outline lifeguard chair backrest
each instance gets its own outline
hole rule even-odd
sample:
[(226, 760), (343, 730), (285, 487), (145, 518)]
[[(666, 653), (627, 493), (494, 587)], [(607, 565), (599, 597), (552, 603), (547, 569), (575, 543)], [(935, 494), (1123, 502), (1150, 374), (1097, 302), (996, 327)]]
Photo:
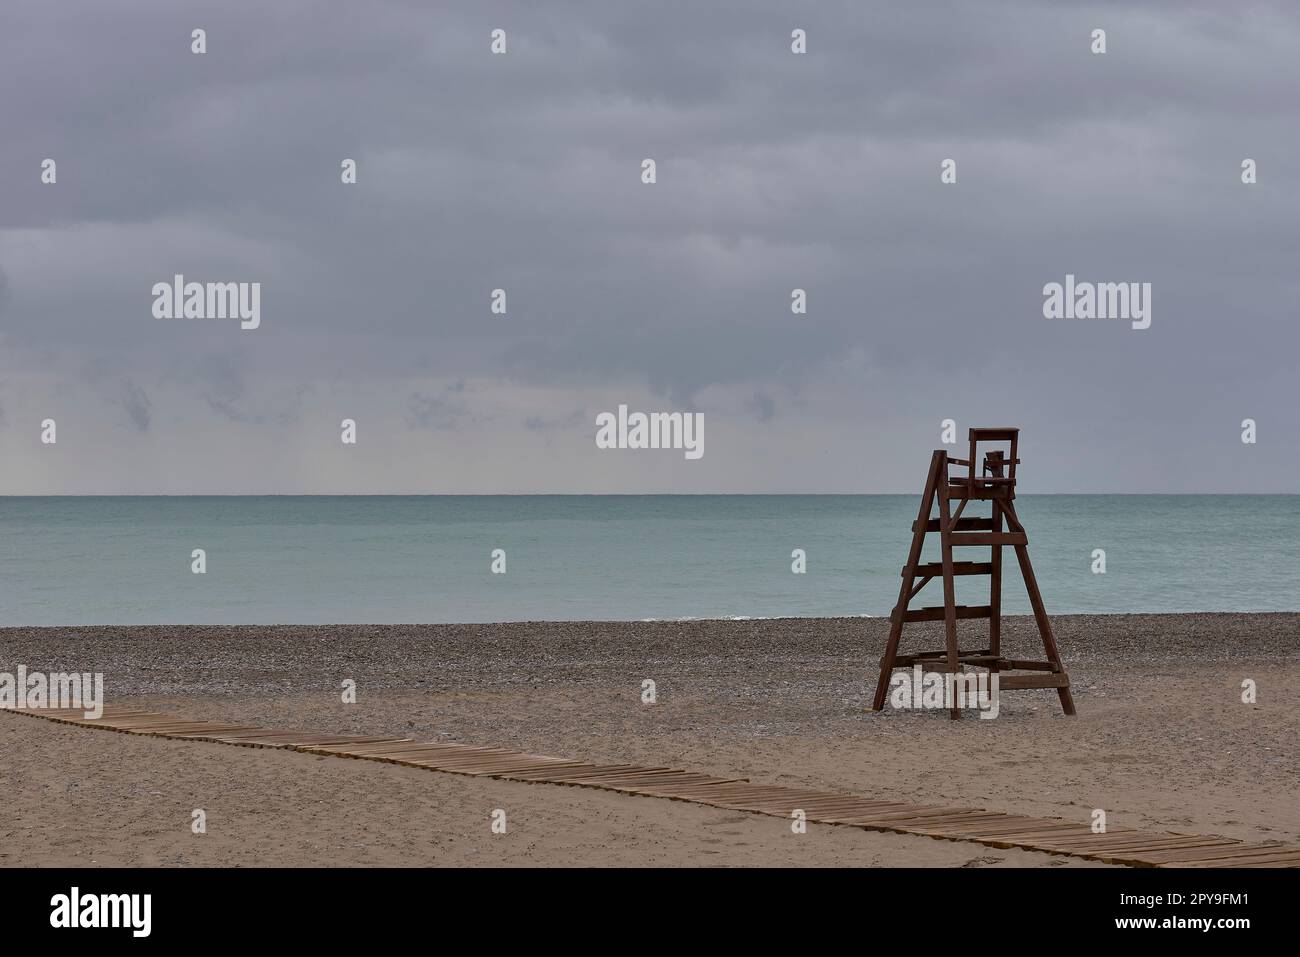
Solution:
[[(969, 433), (969, 459), (972, 476), (987, 474), (1004, 475), (1014, 482), (1016, 474), (1018, 443), (1018, 428), (970, 428)], [(1001, 450), (986, 451), (986, 457), (981, 460), (978, 447), (982, 443), (1009, 443), (1009, 451), (1004, 455)], [(1010, 470), (1004, 473), (1001, 468), (1005, 467)]]

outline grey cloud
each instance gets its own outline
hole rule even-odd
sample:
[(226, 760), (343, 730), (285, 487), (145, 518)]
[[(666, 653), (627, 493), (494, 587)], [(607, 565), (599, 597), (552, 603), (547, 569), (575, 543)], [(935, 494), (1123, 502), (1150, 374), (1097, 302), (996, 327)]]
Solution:
[(193, 377), (199, 384), (204, 400), (212, 411), (233, 422), (247, 422), (256, 420), (256, 416), (240, 408), (239, 403), (244, 399), (246, 392), (244, 372), (239, 363), (228, 354), (218, 352), (205, 355), (200, 361)]
[(465, 383), (460, 379), (445, 387), (440, 395), (427, 395), (417, 392), (410, 394), (407, 405), (407, 422), (412, 428), (457, 431), (464, 425), (479, 420), (459, 396), (465, 393)]
[(530, 431), (537, 432), (568, 431), (581, 424), (593, 419), (585, 408), (578, 408), (566, 415), (560, 415), (552, 417), (537, 415), (528, 416), (523, 420), (524, 427)]
[(123, 395), (121, 403), (126, 412), (132, 428), (141, 432), (148, 431), (152, 417), (152, 405), (148, 396), (142, 388), (134, 382), (128, 381), (123, 384)]
[(775, 401), (767, 394), (761, 391), (755, 393), (746, 403), (746, 408), (762, 422), (769, 422), (775, 417), (776, 411)]

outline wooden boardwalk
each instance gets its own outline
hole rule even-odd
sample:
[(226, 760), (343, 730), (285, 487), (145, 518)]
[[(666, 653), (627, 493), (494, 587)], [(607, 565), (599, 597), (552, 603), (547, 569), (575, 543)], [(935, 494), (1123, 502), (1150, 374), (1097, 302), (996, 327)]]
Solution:
[(81, 710), (18, 710), (14, 712), (84, 727), (174, 739), (291, 750), (305, 753), (377, 761), (452, 773), (526, 782), (580, 786), (688, 802), (790, 819), (800, 809), (808, 821), (976, 843), (997, 848), (1021, 848), (1123, 865), (1158, 867), (1300, 867), (1300, 847), (1243, 842), (1225, 838), (1118, 828), (1096, 835), (1087, 825), (1056, 819), (1042, 819), (972, 808), (927, 806), (868, 799), (842, 793), (750, 783), (747, 779), (721, 777), (663, 767), (593, 763), (452, 743), (424, 743), (405, 738), (280, 731), (240, 725), (196, 721), (149, 711), (113, 708), (98, 719), (85, 719)]

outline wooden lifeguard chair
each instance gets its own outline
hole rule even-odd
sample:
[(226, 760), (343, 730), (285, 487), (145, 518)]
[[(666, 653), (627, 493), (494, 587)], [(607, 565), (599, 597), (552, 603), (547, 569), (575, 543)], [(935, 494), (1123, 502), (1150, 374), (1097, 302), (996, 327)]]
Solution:
[[(1027, 536), (1014, 508), (1019, 430), (1014, 428), (969, 429), (969, 460), (949, 456), (945, 450), (934, 450), (907, 561), (903, 568), (899, 599), (891, 614), (891, 624), (872, 709), (882, 711), (894, 668), (940, 665), (937, 670), (958, 674), (966, 664), (998, 673), (999, 691), (1033, 688), (1056, 688), (1065, 715), (1075, 715), (1067, 673), (1063, 666), (1028, 555)], [(1013, 547), (1047, 657), (1045, 662), (1003, 658), (1000, 647), (1002, 547)], [(900, 655), (898, 650), (903, 627), (907, 622), (944, 621), (945, 649)], [(955, 604), (956, 576), (990, 575), (989, 605), (969, 606)], [(989, 619), (989, 646), (983, 649), (965, 652), (959, 648), (957, 632), (958, 619)], [(908, 610), (910, 601), (935, 577), (943, 580), (944, 605)], [(989, 561), (954, 561), (954, 549), (969, 546), (991, 546)], [(926, 533), (939, 532), (942, 561), (921, 563)], [(963, 516), (966, 506), (974, 500), (991, 502), (990, 517)], [(980, 445), (1009, 443), (1009, 451), (989, 450), (980, 459)], [(950, 475), (950, 465), (966, 469), (966, 475)], [(952, 707), (951, 718), (959, 718), (959, 708)], [(1004, 674), (1009, 671), (1027, 671), (1031, 674)], [(938, 517), (930, 517), (937, 503)]]

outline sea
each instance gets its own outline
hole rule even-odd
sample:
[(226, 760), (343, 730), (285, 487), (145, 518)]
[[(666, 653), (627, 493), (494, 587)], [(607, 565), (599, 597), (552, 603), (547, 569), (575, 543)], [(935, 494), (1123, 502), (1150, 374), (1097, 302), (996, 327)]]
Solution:
[[(729, 619), (828, 616), (887, 616), (896, 599), (919, 502), (915, 495), (634, 495), (626, 496), (440, 496), (0, 497), (0, 625), (435, 623), (547, 620)], [(1025, 495), (1016, 502), (1048, 613), (1300, 611), (1300, 495)], [(1006, 551), (1003, 612), (1028, 613), (1028, 603), (1012, 552)], [(958, 579), (958, 602), (987, 604), (988, 577)], [(942, 582), (928, 584), (911, 606), (942, 604)], [(988, 548), (959, 548), (958, 560), (983, 560)], [(937, 535), (931, 535), (924, 558), (938, 561)]]

